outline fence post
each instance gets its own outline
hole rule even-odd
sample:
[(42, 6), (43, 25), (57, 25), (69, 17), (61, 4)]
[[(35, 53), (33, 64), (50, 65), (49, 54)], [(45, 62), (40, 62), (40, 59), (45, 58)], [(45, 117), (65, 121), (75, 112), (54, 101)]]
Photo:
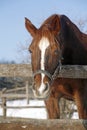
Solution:
[(28, 81), (26, 81), (26, 94), (27, 104), (29, 104), (29, 90)]
[(2, 98), (2, 102), (3, 114), (4, 119), (6, 116), (6, 98), (4, 98), (6, 97)]
[[(2, 102), (3, 114), (4, 119), (6, 116), (6, 97), (3, 97), (2, 100)], [(5, 87), (2, 91), (2, 95), (6, 92), (6, 88)]]

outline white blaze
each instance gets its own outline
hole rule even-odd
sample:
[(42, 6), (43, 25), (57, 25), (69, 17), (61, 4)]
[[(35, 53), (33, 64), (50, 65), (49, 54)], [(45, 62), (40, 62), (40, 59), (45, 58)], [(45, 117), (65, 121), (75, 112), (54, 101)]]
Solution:
[[(44, 37), (40, 40), (39, 47), (40, 51), (41, 49), (41, 64), (40, 62), (41, 66), (41, 70), (45, 70), (44, 64), (45, 60), (45, 52), (47, 48), (49, 45), (49, 40), (45, 37)], [(41, 85), (39, 89), (40, 95), (42, 93), (45, 87), (44, 83), (43, 82), (44, 76), (45, 76), (42, 72), (41, 77)]]

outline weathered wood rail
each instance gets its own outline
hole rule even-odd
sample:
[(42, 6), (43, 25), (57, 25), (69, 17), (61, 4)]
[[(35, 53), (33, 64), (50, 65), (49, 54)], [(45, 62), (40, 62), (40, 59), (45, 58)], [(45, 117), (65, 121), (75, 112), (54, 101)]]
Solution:
[[(24, 77), (28, 78), (32, 76), (32, 74), (31, 65), (29, 64), (0, 64), (0, 77)], [(79, 65), (63, 65), (65, 66), (61, 66), (61, 69), (59, 74), (58, 77), (71, 78), (80, 78), (87, 79), (87, 66), (83, 65), (85, 66)]]
[(0, 122), (0, 130), (17, 130), (15, 129), (20, 130), (87, 130), (87, 121), (85, 120), (57, 120), (59, 119), (51, 120), (35, 119), (25, 119), (11, 118), (7, 118), (5, 119), (1, 119)]

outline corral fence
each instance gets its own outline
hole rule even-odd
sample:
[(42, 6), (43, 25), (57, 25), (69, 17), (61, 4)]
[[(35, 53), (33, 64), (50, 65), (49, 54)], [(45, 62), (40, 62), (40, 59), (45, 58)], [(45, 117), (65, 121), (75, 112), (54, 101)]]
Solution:
[(31, 90), (29, 89), (30, 87), (28, 83), (28, 81), (25, 82), (25, 87), (11, 89), (7, 89), (5, 88), (1, 90), (3, 91), (0, 91), (0, 95), (1, 101), (0, 106), (2, 107), (3, 111), (3, 117), (5, 118), (7, 114), (7, 109), (22, 109), (26, 108), (24, 109), (31, 108), (45, 108), (45, 106), (26, 106), (28, 105), (24, 106), (7, 106), (7, 101), (10, 100), (25, 99), (26, 99), (26, 104), (30, 104), (29, 103), (30, 100), (34, 100), (34, 96), (32, 94), (31, 95), (29, 91)]
[[(19, 98), (21, 99), (26, 98), (27, 104), (29, 103), (29, 100), (34, 99), (33, 95), (30, 95), (29, 93), (30, 89), (29, 89), (30, 87), (28, 83), (28, 79), (33, 76), (32, 75), (31, 65), (29, 64), (0, 64), (0, 77), (25, 77), (26, 81), (25, 79), (25, 87), (18, 88), (14, 89), (7, 90), (6, 88), (2, 89), (2, 91), (0, 91), (1, 104), (0, 102), (0, 104), (3, 109), (3, 116), (6, 117), (6, 113), (7, 109), (12, 108), (14, 109), (21, 108), (19, 109), (24, 108), (44, 108), (44, 106), (18, 106), (14, 107), (10, 106), (6, 106), (6, 101), (9, 99), (19, 99)], [(67, 66), (61, 66), (61, 69), (59, 74), (58, 77), (69, 78), (78, 78), (87, 79), (87, 66), (83, 66), (77, 65), (79, 66), (75, 65), (75, 66), (70, 65), (72, 66), (65, 65)], [(26, 93), (17, 93), (19, 92), (22, 91)]]
[(22, 109), (26, 108), (24, 109), (31, 108), (45, 108), (45, 106), (26, 106), (28, 105), (24, 106), (7, 106), (7, 102), (8, 100), (21, 99), (26, 99), (26, 104), (30, 104), (29, 103), (30, 100), (34, 100), (34, 97), (32, 93), (31, 95), (31, 87), (33, 86), (29, 86), (29, 82), (28, 79), (33, 76), (32, 75), (31, 66), (29, 65), (25, 65), (25, 64), (23, 65), (19, 64), (21, 65), (17, 64), (0, 64), (0, 77), (14, 77), (12, 78), (18, 77), (25, 78), (25, 85), (24, 87), (9, 89), (3, 88), (0, 92), (0, 106), (2, 107), (3, 111), (3, 117), (5, 118), (7, 114), (7, 109)]
[[(0, 77), (25, 77), (26, 79), (25, 83), (25, 87), (21, 88), (14, 89), (10, 90), (3, 89), (0, 93), (0, 97), (2, 100), (2, 102), (0, 104), (2, 106), (3, 110), (3, 116), (6, 117), (6, 111), (8, 108), (12, 108), (13, 107), (6, 106), (6, 101), (7, 99), (22, 98), (26, 98), (27, 100), (27, 102), (28, 104), (30, 99), (34, 99), (34, 97), (29, 96), (29, 91), (28, 78), (33, 76), (32, 75), (31, 65), (27, 64), (0, 64)], [(12, 130), (16, 129), (16, 125), (18, 129), (18, 130), (23, 129), (28, 130), (28, 129), (32, 130), (36, 129), (34, 130), (40, 129), (45, 130), (52, 129), (57, 130), (55, 129), (64, 130), (68, 129), (73, 130), (87, 130), (87, 121), (85, 120), (74, 120), (76, 121), (68, 120), (47, 120), (49, 121), (41, 120), (28, 120), (28, 123), (24, 123), (24, 121), (15, 125), (14, 122), (16, 122), (14, 118), (14, 121), (13, 119), (9, 120), (9, 122), (11, 122), (11, 124), (9, 124), (10, 128), (8, 127), (8, 120), (5, 118), (4, 122), (3, 119), (0, 122), (1, 123), (5, 122), (4, 126), (3, 124), (0, 124), (0, 130), (4, 129), (9, 130), (14, 129)], [(82, 66), (78, 65), (72, 66), (73, 65), (68, 66), (68, 65), (66, 66), (61, 66), (61, 69), (59, 74), (58, 77), (69, 78), (74, 78), (79, 79), (77, 78), (83, 79), (87, 79), (87, 66)], [(25, 90), (25, 94), (21, 93), (23, 94), (17, 93), (19, 94), (11, 94), (11, 92), (16, 91), (23, 91), (21, 90)], [(19, 108), (21, 109), (21, 107), (17, 106), (19, 107), (14, 107), (14, 109)], [(27, 108), (28, 106), (23, 106), (23, 108)], [(34, 106), (34, 107), (35, 108), (39, 107), (38, 106)], [(33, 107), (33, 106), (29, 106), (29, 107)], [(45, 106), (41, 106), (41, 108), (43, 107)], [(12, 121), (13, 120), (13, 123)]]

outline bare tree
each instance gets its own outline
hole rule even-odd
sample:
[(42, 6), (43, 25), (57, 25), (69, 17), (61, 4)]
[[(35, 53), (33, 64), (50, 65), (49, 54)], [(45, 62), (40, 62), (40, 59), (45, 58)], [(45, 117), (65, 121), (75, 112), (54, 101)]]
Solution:
[(17, 57), (21, 63), (30, 63), (31, 59), (31, 58), (30, 54), (28, 50), (29, 46), (29, 40), (26, 40), (25, 43), (23, 43), (19, 42), (17, 45), (17, 52), (18, 56)]
[(87, 18), (83, 18), (85, 19), (81, 18), (77, 20), (76, 19), (76, 23), (78, 27), (82, 32), (87, 33)]

